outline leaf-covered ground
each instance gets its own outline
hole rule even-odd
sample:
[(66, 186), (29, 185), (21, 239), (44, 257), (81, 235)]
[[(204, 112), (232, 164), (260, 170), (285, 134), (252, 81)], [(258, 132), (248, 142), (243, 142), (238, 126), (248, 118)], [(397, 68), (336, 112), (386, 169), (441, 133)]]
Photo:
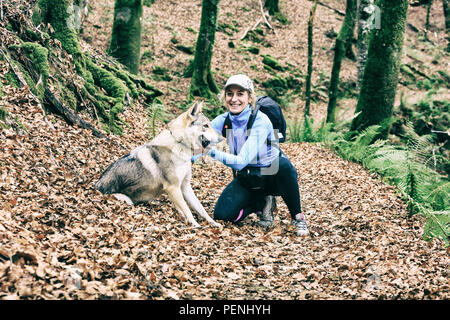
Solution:
[[(60, 118), (45, 116), (25, 90), (5, 86), (6, 95), (0, 101), (14, 121), (12, 128), (0, 130), (0, 299), (317, 299), (423, 299), (448, 299), (448, 252), (440, 242), (426, 242), (422, 240), (423, 222), (418, 218), (408, 219), (404, 204), (396, 195), (395, 191), (358, 165), (344, 161), (319, 145), (303, 144), (283, 144), (282, 148), (291, 159), (298, 171), (304, 211), (310, 224), (311, 236), (306, 238), (295, 237), (285, 204), (279, 199), (275, 228), (266, 231), (254, 225), (257, 217), (251, 216), (240, 225), (225, 224), (222, 230), (210, 228), (200, 219), (204, 229), (193, 229), (183, 223), (170, 202), (163, 197), (149, 204), (130, 207), (110, 197), (105, 197), (93, 189), (93, 184), (107, 165), (148, 139), (144, 111), (138, 107), (130, 108), (123, 116), (129, 125), (123, 137), (110, 137), (109, 141), (93, 137), (89, 131), (67, 126)], [(208, 212), (212, 213), (216, 199), (231, 177), (231, 170), (218, 163), (207, 161), (193, 165), (193, 188)], [(8, 67), (2, 64), (0, 70)]]

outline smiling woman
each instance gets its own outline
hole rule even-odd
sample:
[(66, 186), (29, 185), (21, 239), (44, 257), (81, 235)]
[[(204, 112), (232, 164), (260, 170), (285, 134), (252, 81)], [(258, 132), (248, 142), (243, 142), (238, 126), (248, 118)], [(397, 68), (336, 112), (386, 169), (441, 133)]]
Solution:
[(296, 235), (304, 236), (309, 234), (305, 218), (301, 210), (299, 189), (297, 179), (298, 175), (295, 168), (283, 152), (279, 149), (272, 122), (264, 112), (258, 112), (253, 84), (250, 78), (242, 74), (238, 74), (229, 78), (224, 87), (223, 98), (228, 111), (214, 119), (211, 123), (212, 127), (219, 133), (225, 132), (231, 154), (208, 146), (206, 154), (232, 168), (235, 177), (222, 193), (217, 202), (214, 212), (215, 219), (235, 222), (239, 222), (252, 213), (256, 213), (260, 218), (259, 225), (263, 227), (271, 227), (273, 223), (273, 211), (275, 207), (275, 196), (281, 196), (287, 205), (291, 215), (292, 223), (296, 228)]

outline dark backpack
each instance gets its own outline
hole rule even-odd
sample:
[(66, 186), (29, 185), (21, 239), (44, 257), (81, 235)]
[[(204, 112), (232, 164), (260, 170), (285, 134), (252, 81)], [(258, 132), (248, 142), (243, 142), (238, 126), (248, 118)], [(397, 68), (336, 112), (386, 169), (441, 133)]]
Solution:
[[(247, 124), (247, 130), (250, 130), (256, 118), (257, 113), (260, 109), (264, 114), (266, 114), (272, 123), (274, 130), (278, 130), (278, 136), (279, 142), (285, 142), (286, 138), (286, 122), (283, 115), (280, 105), (271, 98), (267, 96), (262, 96), (257, 98), (256, 106), (254, 110), (253, 109)], [(231, 129), (232, 125), (231, 120), (227, 114), (222, 131), (222, 136), (226, 138), (226, 129)]]

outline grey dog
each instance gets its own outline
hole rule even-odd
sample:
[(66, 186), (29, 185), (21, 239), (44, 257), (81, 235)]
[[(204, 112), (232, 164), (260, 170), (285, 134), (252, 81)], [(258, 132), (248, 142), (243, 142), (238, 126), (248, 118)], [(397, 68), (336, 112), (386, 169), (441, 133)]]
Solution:
[(210, 217), (194, 193), (191, 187), (191, 157), (194, 150), (205, 148), (211, 143), (219, 143), (223, 138), (211, 126), (209, 119), (201, 113), (202, 109), (202, 103), (195, 103), (191, 108), (170, 122), (167, 129), (163, 131), (147, 144), (141, 146), (135, 149), (109, 166), (95, 185), (95, 188), (104, 194), (111, 194), (131, 205), (152, 200), (163, 192), (167, 193), (169, 197), (186, 222), (190, 223), (195, 227), (200, 227), (191, 213), (189, 206), (216, 228), (222, 226)]

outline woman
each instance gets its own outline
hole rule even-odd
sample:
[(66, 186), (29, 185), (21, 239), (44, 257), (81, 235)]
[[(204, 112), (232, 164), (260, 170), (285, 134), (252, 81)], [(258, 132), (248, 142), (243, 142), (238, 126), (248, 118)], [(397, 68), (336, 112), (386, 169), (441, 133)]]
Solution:
[(234, 179), (224, 190), (218, 200), (214, 212), (214, 219), (236, 222), (243, 220), (249, 214), (255, 212), (260, 218), (259, 225), (269, 227), (273, 225), (274, 196), (281, 196), (285, 202), (290, 212), (293, 224), (296, 228), (296, 234), (300, 236), (309, 235), (306, 220), (301, 210), (300, 196), (297, 178), (297, 171), (286, 156), (273, 141), (274, 132), (272, 124), (268, 117), (262, 112), (257, 112), (251, 130), (247, 131), (247, 123), (256, 104), (256, 97), (251, 79), (244, 75), (238, 74), (229, 78), (224, 89), (223, 98), (228, 111), (212, 120), (212, 125), (215, 130), (221, 133), (226, 119), (229, 115), (232, 125), (232, 129), (227, 129), (227, 142), (232, 153), (223, 152), (212, 147), (206, 151), (208, 155), (237, 171)]

